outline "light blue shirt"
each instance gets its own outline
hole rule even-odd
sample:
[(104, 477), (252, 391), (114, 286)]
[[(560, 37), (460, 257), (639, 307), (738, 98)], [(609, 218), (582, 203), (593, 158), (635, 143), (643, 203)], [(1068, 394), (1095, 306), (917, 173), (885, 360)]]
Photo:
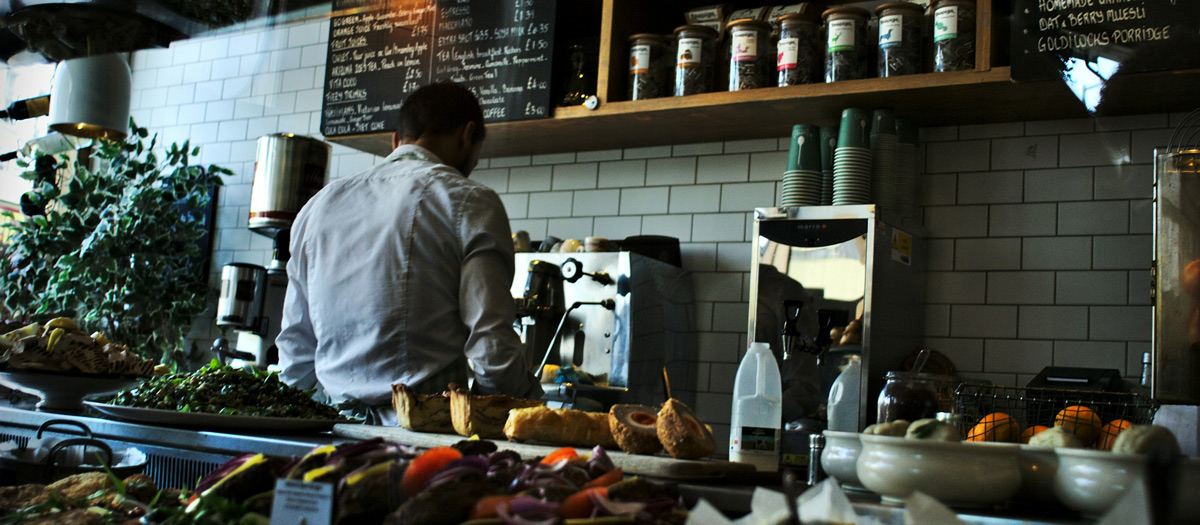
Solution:
[(355, 400), (374, 406), (389, 404), (392, 383), (404, 383), (425, 394), (444, 391), (448, 380), (466, 381), (468, 361), (474, 373), (475, 392), (537, 398), (542, 389), (527, 367), (520, 340), (513, 328), (515, 313), (510, 287), (514, 274), (514, 250), (508, 218), (498, 194), (485, 185), (470, 180), (422, 147), (403, 144), (374, 169), (330, 183), (303, 207), (292, 227), (288, 280), (281, 331), (277, 338), (283, 381), (307, 389), (319, 384), (334, 401)]

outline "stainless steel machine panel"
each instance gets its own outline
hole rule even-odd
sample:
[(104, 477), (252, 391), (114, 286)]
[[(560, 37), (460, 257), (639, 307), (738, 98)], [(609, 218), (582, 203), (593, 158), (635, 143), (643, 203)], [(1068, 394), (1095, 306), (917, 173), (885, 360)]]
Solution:
[(1162, 403), (1200, 404), (1200, 261), (1200, 210), (1200, 150), (1167, 152), (1156, 149), (1155, 177), (1156, 181), (1155, 209), (1154, 316), (1152, 374), (1152, 397)]
[[(778, 358), (787, 352), (790, 359), (800, 359), (781, 368), (792, 371), (794, 381), (820, 385), (803, 391), (807, 399), (793, 400), (803, 412), (811, 412), (825, 400), (843, 354), (859, 353), (862, 361), (859, 420), (860, 429), (875, 419), (875, 402), (887, 371), (902, 370), (904, 360), (918, 348), (923, 333), (924, 267), (923, 229), (916, 225), (895, 226), (881, 218), (875, 205), (819, 206), (756, 209), (754, 254), (751, 275), (749, 330), (750, 338), (770, 343)], [(862, 313), (862, 341), (860, 346), (830, 344), (829, 328), (843, 326)], [(814, 353), (828, 350), (820, 366)]]
[[(607, 377), (608, 401), (658, 403), (663, 400), (662, 369), (667, 366), (676, 398), (694, 392), (694, 344), (692, 331), (693, 303), (690, 278), (680, 268), (630, 252), (600, 253), (517, 253), (516, 270), (511, 290), (514, 297), (523, 296), (531, 261), (544, 261), (567, 268), (562, 284), (566, 314), (559, 335), (545, 348), (526, 348), (535, 368), (549, 351), (546, 362), (563, 366), (572, 365), (589, 374)], [(528, 336), (532, 330), (559, 332), (552, 322), (527, 317), (520, 320), (529, 342), (536, 338)], [(601, 304), (611, 300), (611, 309)]]

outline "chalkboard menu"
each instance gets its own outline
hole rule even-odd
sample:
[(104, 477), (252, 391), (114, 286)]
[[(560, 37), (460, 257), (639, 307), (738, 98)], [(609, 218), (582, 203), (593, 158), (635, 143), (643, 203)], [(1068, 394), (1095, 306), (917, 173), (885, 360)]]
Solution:
[(330, 27), (321, 128), (323, 136), (330, 137), (394, 131), (398, 128), (397, 111), (407, 95), (420, 87), (436, 81), (451, 80), (468, 86), (479, 99), (487, 122), (520, 120), (547, 117), (550, 112), (550, 84), (555, 8), (555, 0), (334, 0)]
[(1200, 67), (1200, 0), (1015, 0), (1012, 39), (1012, 74), (1015, 80), (1047, 80), (1065, 77), (1074, 67), (1091, 67), (1105, 58), (1119, 64), (1118, 72), (1137, 72)]

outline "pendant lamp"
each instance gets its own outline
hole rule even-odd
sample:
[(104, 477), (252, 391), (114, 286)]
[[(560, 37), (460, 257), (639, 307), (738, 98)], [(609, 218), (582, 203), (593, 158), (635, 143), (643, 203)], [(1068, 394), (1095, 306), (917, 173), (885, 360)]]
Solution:
[(91, 138), (123, 139), (128, 133), (131, 92), (131, 72), (126, 60), (118, 53), (64, 60), (58, 64), (52, 81), (50, 101), (50, 129), (67, 135)]

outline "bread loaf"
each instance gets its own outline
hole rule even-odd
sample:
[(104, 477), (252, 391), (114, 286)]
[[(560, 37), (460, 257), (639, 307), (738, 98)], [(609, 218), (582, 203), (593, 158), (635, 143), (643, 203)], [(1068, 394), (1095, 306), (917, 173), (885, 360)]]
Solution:
[(448, 393), (429, 395), (419, 395), (409, 390), (405, 384), (392, 384), (392, 403), (401, 427), (415, 431), (437, 433), (451, 433), (455, 432), (451, 416), (451, 401)]
[(593, 447), (598, 445), (608, 448), (616, 448), (617, 444), (609, 428), (609, 415), (605, 413), (595, 413), (569, 409), (554, 409), (542, 406), (535, 407), (512, 409), (504, 426), (504, 434), (508, 439), (516, 441), (535, 441), (579, 447)]
[(452, 425), (456, 433), (468, 437), (476, 435), (486, 439), (497, 439), (505, 437), (503, 429), (511, 409), (526, 408), (542, 405), (540, 401), (521, 399), (503, 395), (471, 395), (468, 389), (449, 384)]

